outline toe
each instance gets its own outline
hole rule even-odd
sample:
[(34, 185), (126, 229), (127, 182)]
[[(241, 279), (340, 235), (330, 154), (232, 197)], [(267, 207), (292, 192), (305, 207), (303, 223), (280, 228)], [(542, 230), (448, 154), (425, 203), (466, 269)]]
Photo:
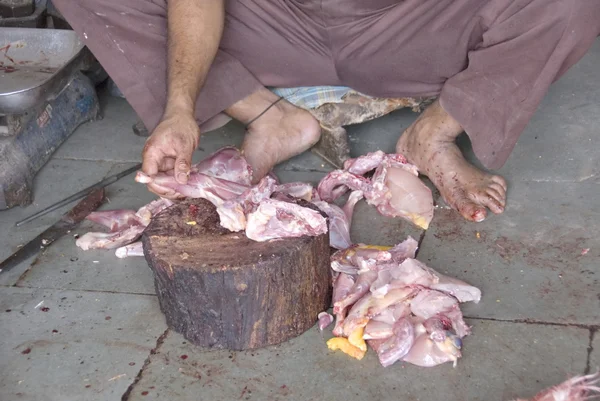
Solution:
[[(490, 209), (493, 213), (498, 214), (504, 212), (504, 207), (495, 197), (500, 195), (495, 191), (489, 188), (479, 192), (473, 193), (471, 196), (474, 202), (475, 202), (481, 206)], [(493, 193), (496, 192), (496, 194)]]
[(487, 213), (485, 208), (481, 205), (474, 201), (464, 194), (459, 195), (453, 203), (455, 207), (464, 218), (470, 221), (479, 222), (485, 220)]
[(506, 181), (503, 177), (495, 175), (493, 176), (491, 176), (491, 180), (495, 183), (499, 185), (503, 188), (506, 193), (507, 189), (507, 185)]
[(506, 189), (499, 184), (494, 182), (493, 182), (489, 184), (489, 188), (494, 190), (495, 192), (499, 194), (500, 198), (497, 200), (504, 202), (505, 202), (506, 198)]
[(506, 199), (502, 192), (493, 187), (489, 187), (486, 191), (488, 195), (493, 197), (500, 205), (500, 206), (505, 207), (506, 205)]
[(504, 205), (501, 204), (494, 196), (488, 195), (484, 201), (484, 205), (490, 209), (494, 214), (499, 214), (503, 212), (504, 210)]

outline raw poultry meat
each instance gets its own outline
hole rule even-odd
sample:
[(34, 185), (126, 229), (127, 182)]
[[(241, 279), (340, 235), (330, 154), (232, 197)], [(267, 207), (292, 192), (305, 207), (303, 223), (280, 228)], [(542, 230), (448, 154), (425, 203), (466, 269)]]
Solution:
[(266, 199), (261, 201), (256, 210), (248, 214), (246, 229), (246, 234), (248, 238), (257, 241), (264, 241), (272, 239), (281, 238), (301, 237), (307, 235), (316, 236), (327, 232), (327, 224), (325, 219), (319, 212), (293, 203), (272, 199)]
[(334, 321), (334, 317), (328, 313), (326, 312), (322, 312), (318, 314), (318, 322), (319, 328), (321, 331), (323, 330), (330, 325)]
[[(344, 169), (331, 172), (319, 183), (318, 192), (321, 199), (328, 202), (333, 202), (350, 189), (362, 191), (367, 202), (377, 208), (380, 213), (386, 216), (405, 218), (423, 229), (427, 229), (433, 217), (434, 208), (431, 190), (418, 178), (418, 172), (415, 166), (409, 164), (403, 156), (398, 154), (386, 154), (381, 151), (377, 151), (348, 161), (344, 165)], [(370, 179), (363, 176), (372, 170), (376, 170)]]
[(433, 366), (447, 362), (456, 363), (461, 356), (462, 338), (470, 334), (470, 327), (464, 322), (459, 303), (468, 301), (479, 302), (481, 295), (480, 290), (461, 281), (440, 274), (414, 258), (418, 244), (411, 237), (394, 247), (367, 246), (360, 244), (336, 252), (332, 257), (331, 267), (336, 278), (334, 282), (333, 309), (336, 321), (333, 333), (335, 337), (327, 342), (330, 349), (339, 349), (360, 360), (367, 349), (365, 340), (377, 353), (382, 366), (389, 366), (399, 360), (422, 366)]
[[(78, 238), (75, 244), (84, 250), (93, 249), (108, 249), (119, 248), (130, 244), (138, 239), (142, 234), (146, 226), (149, 224), (152, 217), (173, 204), (170, 200), (160, 198), (142, 207), (136, 212), (132, 210), (114, 210), (93, 212), (85, 218), (108, 227), (111, 232), (89, 232)], [(127, 254), (125, 251), (118, 251), (120, 255)]]
[(577, 376), (565, 381), (559, 385), (551, 387), (538, 393), (532, 398), (530, 400), (520, 399), (514, 401), (590, 401), (600, 397), (600, 388), (599, 384), (600, 380), (600, 373), (596, 373), (584, 376)]
[(331, 247), (338, 249), (344, 249), (349, 247), (353, 244), (350, 238), (350, 227), (356, 203), (362, 199), (363, 195), (362, 191), (352, 191), (346, 203), (343, 208), (341, 208), (335, 204), (322, 201), (314, 201), (313, 203), (321, 210), (328, 215), (330, 220), (329, 224), (330, 230), (330, 241)]
[[(354, 205), (363, 197), (359, 191), (351, 194), (347, 203), (343, 208), (320, 200), (317, 192), (311, 184), (302, 182), (280, 184), (273, 174), (266, 176), (257, 185), (251, 186), (252, 169), (237, 149), (227, 146), (192, 166), (187, 184), (179, 184), (171, 174), (161, 173), (151, 177), (139, 171), (136, 176), (136, 181), (143, 183), (151, 183), (189, 198), (205, 198), (215, 205), (222, 226), (234, 232), (244, 231), (248, 237), (256, 241), (264, 241), (280, 238), (324, 234), (328, 229), (326, 218), (316, 210), (297, 204), (298, 199), (313, 203), (329, 216), (331, 245), (339, 249), (348, 247), (351, 243), (349, 232)], [(97, 212), (88, 215), (89, 220), (108, 227), (110, 232), (88, 233), (76, 242), (82, 249), (107, 248), (120, 248), (116, 251), (117, 257), (139, 256), (143, 255), (143, 248), (138, 244), (133, 244), (141, 235), (153, 216), (172, 204), (168, 199), (159, 199), (137, 210), (120, 210)]]
[[(297, 198), (312, 199), (313, 189), (311, 185), (306, 183), (291, 183), (279, 185), (271, 175), (264, 177), (256, 186), (249, 186), (249, 180), (252, 170), (235, 148), (224, 148), (193, 167), (188, 178), (187, 184), (179, 184), (172, 175), (161, 173), (153, 177), (149, 177), (141, 172), (137, 173), (136, 180), (142, 183), (153, 183), (163, 188), (167, 188), (189, 198), (205, 198), (215, 205), (222, 226), (234, 232), (245, 231), (248, 238), (258, 241), (266, 241), (272, 239), (308, 235), (315, 236), (327, 232), (327, 221), (320, 213), (291, 202)], [(280, 199), (270, 199), (276, 193), (289, 197), (290, 202)]]
[(118, 258), (122, 258), (134, 256), (144, 256), (142, 241), (138, 241), (131, 244), (126, 245), (116, 249), (115, 254)]

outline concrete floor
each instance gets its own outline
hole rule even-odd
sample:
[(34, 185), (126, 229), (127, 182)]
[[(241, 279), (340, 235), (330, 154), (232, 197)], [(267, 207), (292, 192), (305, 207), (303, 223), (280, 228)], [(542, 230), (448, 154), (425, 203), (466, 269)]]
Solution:
[[(276, 400), (508, 400), (531, 395), (570, 376), (596, 370), (600, 364), (600, 337), (596, 331), (600, 324), (600, 155), (597, 144), (600, 132), (600, 39), (589, 54), (552, 88), (502, 172), (510, 184), (507, 212), (479, 224), (467, 223), (442, 205), (437, 211), (431, 227), (425, 234), (397, 219), (384, 219), (364, 203), (359, 204), (354, 223), (353, 240), (375, 244), (394, 244), (409, 235), (423, 239), (418, 257), (442, 272), (465, 280), (483, 289), (482, 303), (462, 306), (474, 333), (465, 340), (464, 356), (454, 370), (449, 364), (426, 369), (400, 363), (383, 369), (371, 350), (361, 362), (327, 350), (325, 342), (329, 335), (320, 333), (316, 327), (288, 343), (251, 352), (210, 351), (194, 347), (178, 334), (167, 329), (154, 292), (152, 275), (143, 258), (119, 260), (109, 251), (82, 251), (75, 246), (73, 236), (65, 236), (37, 257), (0, 277), (0, 400), (8, 400)], [(80, 127), (36, 177), (34, 205), (1, 212), (0, 261), (58, 219), (65, 208), (17, 229), (12, 223), (137, 161), (144, 141), (130, 132), (136, 116), (123, 99), (104, 98), (105, 119)], [(391, 151), (399, 133), (416, 118), (411, 111), (400, 111), (375, 121), (350, 128), (353, 155), (379, 149)], [(330, 168), (309, 152), (278, 167), (277, 172), (285, 181), (302, 180), (317, 182)], [(107, 188), (110, 203), (103, 208), (136, 208), (154, 198), (130, 176)], [(226, 144), (240, 144), (242, 132), (238, 126), (231, 125), (202, 137), (198, 159)], [(85, 233), (92, 226), (85, 222), (76, 232)]]

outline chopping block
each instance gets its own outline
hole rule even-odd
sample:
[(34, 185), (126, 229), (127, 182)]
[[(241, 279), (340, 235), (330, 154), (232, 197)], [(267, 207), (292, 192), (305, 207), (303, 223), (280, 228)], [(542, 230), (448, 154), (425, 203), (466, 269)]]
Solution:
[(316, 323), (318, 313), (329, 308), (331, 297), (331, 273), (329, 265), (330, 250), (328, 233), (314, 237), (290, 238), (260, 242), (249, 240), (243, 232), (234, 233), (222, 227), (215, 206), (203, 199), (192, 199), (177, 203), (153, 218), (142, 237), (145, 257), (154, 275), (155, 286), (161, 309), (165, 316), (168, 327), (180, 333), (191, 343), (204, 347), (242, 350), (259, 348), (280, 343), (302, 334)]

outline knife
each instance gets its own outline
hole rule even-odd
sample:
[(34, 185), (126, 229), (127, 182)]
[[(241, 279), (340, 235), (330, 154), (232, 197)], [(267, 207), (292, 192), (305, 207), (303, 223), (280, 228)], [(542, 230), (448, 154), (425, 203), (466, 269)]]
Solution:
[(92, 212), (98, 208), (105, 201), (104, 188), (98, 188), (91, 192), (71, 210), (63, 216), (59, 221), (19, 249), (0, 264), (0, 274), (8, 271), (23, 261), (36, 254), (41, 250), (48, 247), (54, 242), (68, 232), (72, 230)]

